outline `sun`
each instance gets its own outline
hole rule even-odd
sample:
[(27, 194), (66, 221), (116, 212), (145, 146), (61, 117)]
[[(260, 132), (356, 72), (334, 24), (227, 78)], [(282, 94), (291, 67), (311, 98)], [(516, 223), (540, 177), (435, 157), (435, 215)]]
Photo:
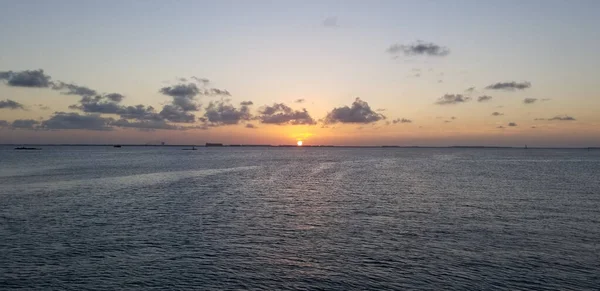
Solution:
[(297, 146), (302, 146), (303, 145), (303, 141), (299, 140), (298, 142), (297, 140)]

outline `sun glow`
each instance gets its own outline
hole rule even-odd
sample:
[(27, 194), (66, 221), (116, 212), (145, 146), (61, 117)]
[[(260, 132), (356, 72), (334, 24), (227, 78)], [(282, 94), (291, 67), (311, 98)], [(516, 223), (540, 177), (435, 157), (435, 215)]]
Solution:
[(302, 146), (303, 145), (303, 141), (299, 140), (298, 142), (297, 140), (297, 146)]

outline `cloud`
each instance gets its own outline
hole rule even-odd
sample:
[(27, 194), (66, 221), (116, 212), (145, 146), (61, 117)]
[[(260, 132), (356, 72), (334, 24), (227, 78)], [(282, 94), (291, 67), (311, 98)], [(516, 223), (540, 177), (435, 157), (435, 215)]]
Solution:
[(118, 93), (112, 93), (104, 95), (105, 98), (118, 103), (122, 101), (125, 97), (122, 95)]
[(259, 110), (259, 114), (260, 114), (257, 118), (261, 123), (283, 125), (283, 124), (300, 125), (313, 125), (317, 123), (310, 115), (306, 109), (298, 110), (294, 110), (288, 106), (282, 103), (275, 103), (271, 106), (265, 106)]
[(497, 128), (502, 129), (506, 128), (503, 126), (498, 126)]
[(159, 90), (159, 92), (165, 95), (173, 97), (183, 97), (190, 98), (190, 99), (194, 97), (200, 93), (200, 90), (195, 83), (189, 83), (187, 84), (176, 84), (178, 85), (164, 87)]
[(51, 86), (53, 82), (50, 81), (51, 77), (45, 74), (43, 70), (39, 69), (40, 70), (27, 70), (18, 72), (8, 71), (0, 71), (0, 80), (6, 80), (7, 85), (15, 87), (23, 87), (42, 88), (46, 88)]
[(465, 92), (469, 93), (473, 93), (474, 92), (476, 88), (474, 87), (470, 87), (466, 89), (465, 88)]
[(250, 106), (254, 104), (252, 101), (243, 101), (239, 103), (241, 104), (239, 105), (246, 106)]
[(573, 121), (577, 120), (573, 117), (567, 115), (564, 115), (560, 116), (556, 116), (552, 118), (546, 120), (553, 121)]
[(481, 95), (483, 96), (479, 96), (477, 99), (478, 102), (486, 102), (492, 100), (493, 97), (486, 95)]
[(224, 101), (211, 101), (207, 107), (204, 116), (205, 120), (212, 126), (231, 125), (237, 124), (242, 121), (247, 121), (251, 119), (250, 109), (249, 109), (248, 105), (241, 105), (240, 109), (235, 108), (234, 106)]
[[(81, 98), (79, 104), (69, 106), (70, 109), (76, 109), (87, 113), (91, 113), (114, 114), (119, 115), (123, 119), (134, 119), (140, 121), (162, 121), (166, 118), (155, 112), (155, 109), (151, 106), (145, 106), (141, 104), (133, 106), (125, 106), (118, 104), (124, 97), (120, 94), (116, 93), (110, 93), (112, 94), (98, 95), (93, 97), (87, 96)], [(172, 118), (180, 120), (180, 118)]]
[(392, 121), (393, 124), (402, 123), (412, 123), (412, 120), (403, 118), (397, 118)]
[(451, 119), (453, 120), (458, 119), (454, 116), (452, 116)]
[(518, 125), (516, 123), (512, 122), (508, 123), (508, 126), (511, 127), (515, 127)]
[(380, 112), (383, 112), (387, 110), (384, 108), (379, 108), (374, 111)]
[(535, 103), (538, 99), (534, 98), (525, 98), (523, 101), (524, 104), (531, 104)]
[(77, 113), (55, 112), (53, 116), (46, 120), (41, 123), (41, 128), (54, 130), (73, 129), (100, 130), (111, 130), (110, 123), (114, 120), (111, 118), (106, 118), (102, 117), (98, 114), (81, 115)]
[(170, 121), (180, 123), (191, 123), (195, 122), (195, 115), (187, 112), (183, 110), (180, 107), (172, 105), (165, 105), (159, 114), (164, 118)]
[(38, 124), (40, 124), (40, 122), (36, 120), (30, 119), (17, 119), (12, 122), (11, 127), (14, 129), (35, 129)]
[(185, 96), (174, 96), (172, 101), (172, 105), (179, 108), (180, 109), (185, 112), (192, 111), (197, 111), (200, 109), (200, 105), (195, 102), (192, 98)]
[(12, 110), (19, 109), (25, 109), (23, 105), (23, 104), (17, 102), (9, 99), (5, 99), (7, 100), (0, 100), (0, 109), (14, 109)]
[(439, 56), (445, 56), (449, 54), (450, 50), (446, 48), (433, 43), (429, 43), (421, 41), (414, 42), (416, 43), (406, 45), (394, 44), (390, 46), (387, 50), (388, 53), (393, 54), (397, 54), (401, 52), (407, 55), (416, 55)]
[(549, 98), (544, 98), (540, 100), (543, 102), (550, 101), (553, 99)]
[(206, 84), (210, 83), (210, 80), (206, 78), (201, 78), (193, 76), (190, 78), (192, 79), (203, 85), (208, 85)]
[(78, 105), (70, 105), (69, 108), (72, 109), (77, 109), (89, 113), (98, 113), (113, 114), (117, 114), (122, 107), (120, 105), (104, 96), (98, 95), (94, 97), (86, 96), (82, 97)]
[(44, 110), (49, 110), (50, 108), (51, 107), (41, 104), (37, 104), (36, 107), (37, 105), (39, 109)]
[(305, 101), (305, 99), (301, 98), (299, 99), (297, 99), (293, 102), (296, 103), (304, 103)]
[(445, 95), (439, 98), (435, 103), (435, 104), (442, 105), (447, 105), (458, 104), (470, 101), (471, 99), (470, 97), (466, 97), (461, 94), (445, 94)]
[(0, 120), (0, 128), (5, 128), (9, 126), (11, 124), (8, 121), (4, 120)]
[(248, 128), (253, 129), (257, 128), (254, 124), (248, 123), (247, 123), (245, 127)]
[(337, 21), (337, 16), (331, 16), (329, 17), (328, 17), (322, 22), (323, 26), (328, 27), (336, 27), (338, 26)]
[(164, 105), (159, 115), (163, 117), (163, 118), (172, 122), (183, 123), (193, 123), (196, 119), (195, 115), (188, 112), (193, 111), (197, 111), (200, 109), (200, 105), (195, 102), (195, 97), (203, 92), (195, 83), (191, 83), (185, 84), (181, 83), (173, 86), (162, 87), (159, 92), (167, 96), (171, 96), (173, 98), (171, 104)]
[(134, 106), (125, 106), (121, 107), (117, 113), (122, 117), (120, 118), (129, 119), (134, 119), (142, 121), (146, 120), (149, 121), (160, 121), (164, 120), (163, 116), (155, 112), (154, 108), (151, 106), (145, 106), (141, 104)]
[(384, 115), (376, 112), (371, 109), (367, 102), (364, 101), (357, 97), (350, 107), (346, 106), (335, 108), (330, 112), (327, 115), (324, 120), (326, 124), (341, 123), (359, 123), (366, 124), (375, 122), (386, 119)]
[(94, 90), (84, 86), (80, 86), (75, 84), (70, 84), (62, 82), (58, 82), (54, 84), (53, 83), (52, 89), (54, 90), (61, 91), (66, 90), (61, 94), (70, 95), (76, 95), (84, 97), (88, 96), (92, 96), (97, 94), (98, 93)]
[(485, 89), (494, 90), (502, 90), (511, 91), (520, 90), (524, 90), (531, 87), (531, 83), (529, 82), (523, 82), (517, 83), (519, 82), (510, 81), (512, 82), (500, 82), (486, 86)]
[(501, 116), (505, 114), (498, 112), (494, 112), (490, 115), (495, 116)]
[(158, 129), (169, 130), (173, 130), (180, 129), (180, 127), (166, 123), (164, 120), (153, 120), (133, 121), (133, 122), (126, 119), (120, 119), (111, 123), (112, 127), (113, 126), (125, 128), (135, 128), (144, 131), (152, 131)]
[(202, 91), (203, 96), (204, 95), (213, 96), (221, 95), (222, 96), (231, 96), (230, 92), (226, 90), (215, 88), (209, 88), (211, 89), (206, 89)]

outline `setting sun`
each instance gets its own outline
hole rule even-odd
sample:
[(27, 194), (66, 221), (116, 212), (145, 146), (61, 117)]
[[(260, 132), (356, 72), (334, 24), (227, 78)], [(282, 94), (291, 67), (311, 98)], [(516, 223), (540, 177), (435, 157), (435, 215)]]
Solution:
[(298, 142), (297, 140), (297, 146), (302, 146), (303, 145), (303, 141), (299, 140)]

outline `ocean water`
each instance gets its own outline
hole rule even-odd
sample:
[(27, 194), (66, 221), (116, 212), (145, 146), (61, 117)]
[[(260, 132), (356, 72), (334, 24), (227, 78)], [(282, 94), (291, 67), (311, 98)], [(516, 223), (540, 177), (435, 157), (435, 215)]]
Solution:
[(45, 147), (40, 151), (15, 151), (10, 147), (0, 147), (0, 290), (10, 290), (366, 290), (600, 290), (600, 151), (579, 150), (340, 148), (199, 148), (195, 152), (173, 147)]

